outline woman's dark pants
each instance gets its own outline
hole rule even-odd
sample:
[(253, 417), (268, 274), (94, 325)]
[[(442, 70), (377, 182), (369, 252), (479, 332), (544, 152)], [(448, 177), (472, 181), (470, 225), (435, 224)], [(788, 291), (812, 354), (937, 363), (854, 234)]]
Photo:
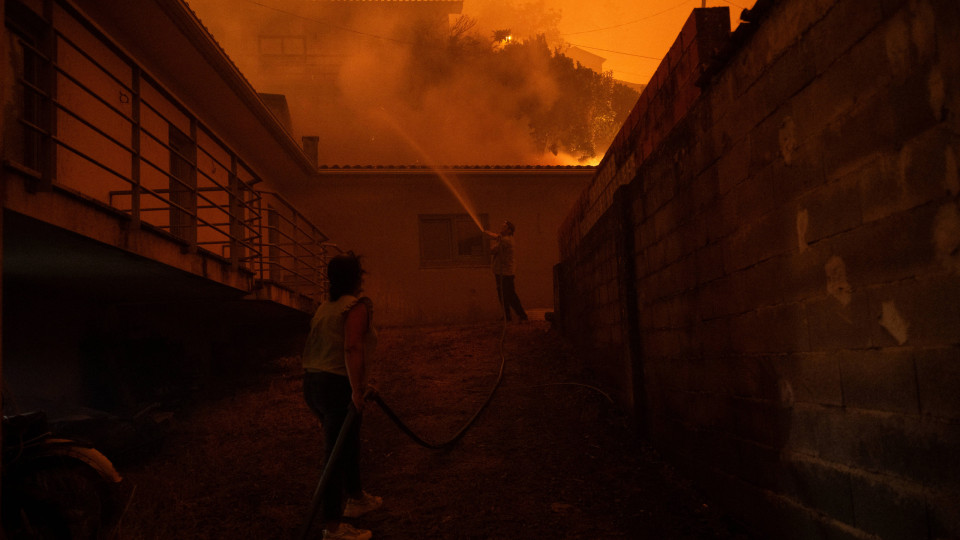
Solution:
[[(303, 392), (307, 405), (320, 420), (324, 433), (325, 455), (328, 461), (351, 404), (351, 388), (348, 377), (325, 372), (305, 372)], [(322, 517), (325, 522), (340, 521), (347, 496), (358, 498), (362, 495), (359, 466), (361, 416), (358, 415), (345, 435), (346, 439), (322, 494)]]

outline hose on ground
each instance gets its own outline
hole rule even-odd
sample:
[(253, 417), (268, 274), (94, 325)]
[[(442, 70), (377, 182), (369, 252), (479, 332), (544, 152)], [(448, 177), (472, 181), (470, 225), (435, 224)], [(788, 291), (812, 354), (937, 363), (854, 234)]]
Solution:
[(456, 444), (467, 432), (490, 403), (502, 381), (505, 367), (504, 341), (506, 329), (505, 319), (499, 343), (499, 351), (501, 362), (497, 378), (490, 392), (485, 400), (477, 410), (457, 432), (449, 438), (441, 442), (429, 442), (418, 435), (400, 419), (398, 415), (386, 404), (375, 388), (369, 393), (368, 398), (374, 401), (395, 424), (404, 433), (415, 442), (424, 447), (437, 450), (449, 448)]

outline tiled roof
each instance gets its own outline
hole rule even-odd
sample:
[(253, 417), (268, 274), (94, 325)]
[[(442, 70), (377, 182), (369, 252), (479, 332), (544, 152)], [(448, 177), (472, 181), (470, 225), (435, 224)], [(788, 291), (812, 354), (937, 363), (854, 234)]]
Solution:
[(397, 3), (462, 3), (462, 0), (307, 0), (314, 3), (327, 2), (339, 2), (362, 3), (380, 3), (384, 2)]
[[(355, 171), (378, 170), (408, 170), (415, 171), (420, 170), (424, 171), (437, 170), (471, 170), (484, 171), (507, 170), (571, 170), (594, 171), (596, 166), (589, 165), (452, 165), (443, 165), (434, 167), (422, 165), (321, 165), (317, 168), (322, 171), (334, 171), (338, 170)], [(373, 1), (371, 0), (352, 0), (356, 1)], [(418, 0), (399, 0), (403, 1), (420, 1)]]

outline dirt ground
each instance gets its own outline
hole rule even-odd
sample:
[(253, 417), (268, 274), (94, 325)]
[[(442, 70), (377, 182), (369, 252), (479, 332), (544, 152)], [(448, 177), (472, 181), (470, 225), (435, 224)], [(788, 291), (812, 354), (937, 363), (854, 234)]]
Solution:
[[(430, 450), (414, 444), (373, 404), (364, 415), (362, 435), (365, 489), (384, 498), (383, 508), (353, 522), (382, 539), (465, 538), (492, 539), (563, 538), (597, 539), (602, 538), (659, 539), (746, 538), (652, 450), (634, 436), (627, 421), (575, 366), (571, 355), (545, 321), (507, 325), (493, 323), (462, 326), (381, 330), (374, 377), (382, 398), (423, 438), (436, 443), (450, 438), (487, 398), (501, 366), (501, 337), (505, 359), (503, 380), (490, 405), (461, 440), (449, 450)], [(175, 428), (159, 450), (120, 471), (136, 488), (120, 527), (120, 539), (252, 539), (295, 538), (307, 514), (322, 464), (320, 428), (302, 401), (298, 358), (283, 358), (236, 378), (226, 397), (207, 400), (176, 417)], [(322, 528), (315, 523), (309, 538), (320, 538)]]

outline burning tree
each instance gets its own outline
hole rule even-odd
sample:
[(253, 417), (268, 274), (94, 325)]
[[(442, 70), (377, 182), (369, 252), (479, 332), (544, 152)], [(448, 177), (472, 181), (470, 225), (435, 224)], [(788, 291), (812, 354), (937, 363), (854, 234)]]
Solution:
[(412, 54), (407, 84), (407, 98), (414, 106), (424, 94), (445, 88), (476, 88), (478, 92), (491, 92), (495, 97), (490, 108), (526, 125), (534, 148), (540, 153), (567, 154), (585, 163), (603, 153), (639, 97), (636, 91), (614, 80), (610, 72), (598, 73), (579, 64), (562, 54), (558, 48), (551, 49), (544, 34), (525, 40), (513, 39), (509, 30), (497, 30), (489, 40), (472, 31), (475, 23), (462, 16), (446, 34), (424, 32), (419, 35)]

